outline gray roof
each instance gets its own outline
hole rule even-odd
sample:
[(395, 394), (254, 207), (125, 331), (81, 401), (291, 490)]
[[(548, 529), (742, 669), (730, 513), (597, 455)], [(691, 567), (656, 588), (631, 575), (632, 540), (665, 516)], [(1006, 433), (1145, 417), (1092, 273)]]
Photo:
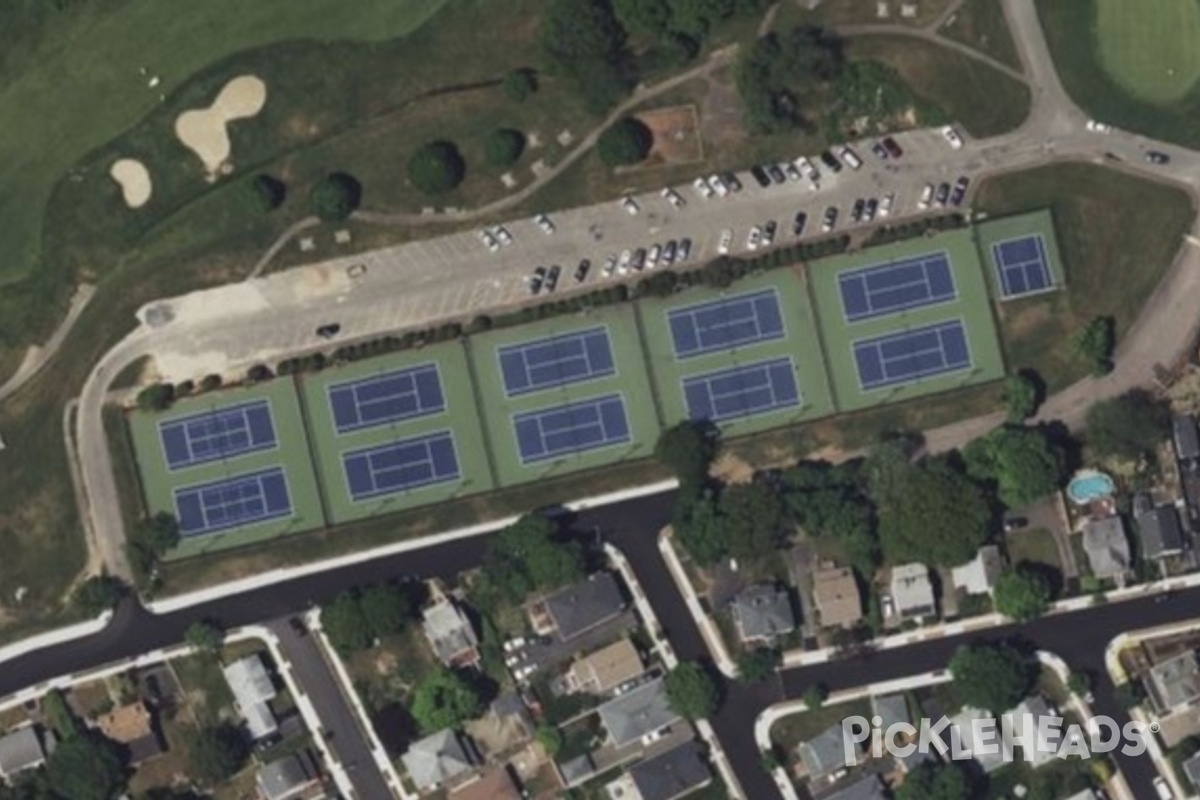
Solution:
[(642, 800), (673, 800), (711, 781), (712, 774), (705, 760), (701, 746), (693, 740), (653, 758), (644, 761), (628, 770)]
[(821, 778), (846, 767), (845, 739), (841, 723), (837, 723), (826, 729), (815, 737), (800, 744), (798, 750), (801, 760), (810, 776), (814, 778)]
[(568, 640), (617, 616), (624, 610), (625, 602), (615, 578), (610, 572), (597, 572), (585, 580), (564, 589), (546, 598), (545, 606), (554, 620), (560, 640)]
[(444, 599), (423, 611), (423, 629), (438, 657), (444, 663), (449, 664), (458, 656), (476, 647), (478, 643), (476, 634), (468, 618), (454, 602), (448, 598)]
[(1142, 541), (1144, 555), (1148, 558), (1155, 558), (1180, 551), (1182, 547), (1182, 530), (1178, 512), (1173, 505), (1162, 505), (1138, 516), (1137, 521)]
[(447, 780), (471, 769), (474, 761), (458, 734), (454, 730), (446, 729), (426, 737), (411, 745), (408, 751), (402, 755), (402, 760), (412, 780), (420, 790), (430, 789), (440, 785)]
[(249, 733), (254, 740), (260, 739), (276, 731), (278, 726), (275, 717), (267, 703), (276, 696), (276, 690), (259, 654), (255, 653), (223, 667), (223, 672), (238, 707), (246, 720)]
[(1118, 515), (1102, 519), (1091, 520), (1085, 525), (1082, 536), (1082, 544), (1094, 576), (1101, 578), (1114, 577), (1125, 573), (1131, 567), (1131, 553), (1122, 518)]
[(620, 747), (667, 726), (679, 719), (679, 715), (670, 708), (663, 679), (657, 678), (642, 685), (601, 705), (598, 710), (601, 720), (616, 746)]
[(257, 783), (263, 794), (270, 800), (284, 800), (305, 789), (314, 779), (314, 775), (299, 754), (294, 754), (261, 766), (257, 774)]
[(1197, 752), (1181, 764), (1189, 780), (1196, 789), (1200, 790), (1200, 752)]
[(879, 726), (880, 730), (885, 732), (891, 726), (898, 723), (906, 723), (911, 722), (906, 698), (900, 694), (883, 695), (873, 695), (871, 699), (872, 713), (879, 716), (882, 720)]
[(733, 616), (737, 624), (741, 638), (747, 641), (761, 639), (771, 640), (780, 635), (789, 633), (795, 629), (796, 621), (788, 594), (770, 585), (757, 585), (748, 588), (734, 598), (732, 609)]
[(1155, 707), (1164, 712), (1186, 704), (1200, 698), (1200, 664), (1194, 651), (1187, 651), (1153, 666), (1149, 671), (1146, 682), (1148, 692)]
[(987, 594), (991, 592), (1003, 568), (1003, 563), (998, 545), (987, 545), (980, 548), (972, 560), (952, 569), (952, 582), (956, 589), (961, 589), (970, 595)]
[(884, 787), (877, 775), (868, 775), (823, 798), (823, 800), (887, 800), (888, 795), (884, 791)]
[(1172, 428), (1173, 440), (1177, 458), (1181, 460), (1190, 460), (1200, 458), (1200, 431), (1198, 431), (1195, 418), (1189, 414), (1176, 415), (1172, 421)]
[(41, 765), (46, 760), (40, 737), (35, 727), (31, 725), (11, 732), (0, 738), (0, 776), (7, 777)]
[(565, 785), (569, 787), (582, 782), (594, 774), (596, 768), (590, 754), (586, 753), (557, 765)]

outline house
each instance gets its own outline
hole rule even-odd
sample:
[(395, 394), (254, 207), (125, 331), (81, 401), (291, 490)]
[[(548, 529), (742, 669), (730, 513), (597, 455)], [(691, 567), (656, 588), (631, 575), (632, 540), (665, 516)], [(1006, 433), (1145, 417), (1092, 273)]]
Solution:
[[(1022, 754), (1025, 762), (1035, 769), (1057, 760), (1057, 751), (1063, 743), (1061, 733), (1042, 726), (1038, 722), (1044, 717), (1055, 717), (1059, 716), (1039, 694), (1025, 699), (1006, 714), (1011, 717), (1014, 733), (1023, 737), (1028, 733), (1030, 739), (1035, 739), (1037, 743), (1030, 746), (1022, 746)], [(1022, 731), (1021, 727), (1028, 718), (1030, 727), (1028, 731)]]
[(560, 763), (556, 762), (556, 767), (563, 785), (568, 788), (576, 786), (589, 780), (596, 773), (596, 765), (589, 752)]
[(1100, 519), (1089, 520), (1085, 525), (1082, 535), (1082, 545), (1086, 554), (1093, 575), (1098, 578), (1118, 578), (1128, 572), (1132, 564), (1130, 548), (1122, 517), (1114, 515)]
[(826, 796), (821, 800), (888, 800), (889, 796), (885, 791), (884, 786), (877, 775), (868, 775)]
[(811, 781), (818, 782), (833, 778), (838, 772), (847, 768), (846, 741), (840, 721), (812, 738), (801, 743), (797, 749), (800, 760)]
[(770, 585), (756, 585), (748, 588), (735, 597), (730, 610), (741, 642), (754, 642), (773, 643), (778, 636), (795, 631), (796, 621), (788, 593)]
[(223, 667), (223, 673), (234, 697), (236, 706), (245, 718), (250, 736), (255, 741), (265, 738), (278, 730), (278, 724), (274, 714), (268, 704), (278, 694), (260, 655), (256, 653)]
[(990, 595), (1003, 568), (1003, 563), (999, 547), (995, 545), (987, 545), (980, 548), (972, 561), (952, 569), (952, 582), (955, 589), (969, 595)]
[(1177, 459), (1181, 461), (1191, 461), (1200, 459), (1200, 435), (1195, 418), (1189, 414), (1183, 414), (1172, 417), (1172, 438)]
[(434, 651), (442, 663), (449, 667), (468, 667), (476, 665), (480, 659), (477, 635), (470, 621), (456, 603), (450, 598), (442, 596), (439, 600), (422, 611), (424, 633)]
[(1166, 713), (1179, 707), (1193, 703), (1200, 698), (1200, 664), (1195, 651), (1187, 651), (1153, 666), (1148, 672), (1144, 682), (1146, 690), (1154, 708), (1160, 713)]
[[(951, 741), (950, 736), (956, 736), (962, 750), (969, 752), (985, 774), (991, 773), (1007, 763), (1005, 754), (999, 740), (1000, 722), (996, 721), (992, 730), (985, 733), (976, 722), (996, 719), (990, 711), (965, 706), (951, 718), (948, 733), (942, 736), (949, 746)], [(979, 732), (978, 742), (976, 736)]]
[(311, 798), (323, 796), (319, 774), (307, 754), (293, 754), (261, 766), (256, 773), (256, 784), (259, 797), (263, 800), (293, 800), (297, 798)]
[(872, 715), (880, 717), (879, 730), (886, 732), (892, 725), (911, 722), (907, 701), (903, 695), (899, 694), (889, 695), (871, 695), (871, 702)]
[(54, 751), (55, 741), (52, 733), (46, 732), (44, 746), (40, 730), (31, 724), (8, 733), (0, 738), (0, 778), (8, 780), (22, 772), (40, 767), (46, 760), (47, 756)]
[(892, 569), (890, 585), (892, 600), (894, 604), (894, 613), (902, 619), (915, 619), (933, 615), (937, 612), (933, 588), (930, 581), (928, 568), (922, 563), (911, 563), (896, 566)]
[(655, 757), (641, 762), (630, 769), (627, 775), (636, 793), (630, 795), (630, 800), (676, 800), (700, 789), (712, 782), (712, 775), (700, 744), (693, 740), (685, 743)]
[(98, 718), (96, 724), (105, 737), (126, 747), (129, 753), (130, 763), (136, 765), (164, 752), (164, 745), (155, 727), (152, 715), (141, 701), (116, 708)]
[(459, 776), (470, 771), (476, 763), (473, 746), (452, 729), (445, 729), (416, 742), (400, 757), (409, 775), (420, 792), (434, 789)]
[(562, 641), (568, 641), (617, 617), (624, 611), (626, 604), (618, 583), (611, 572), (599, 572), (578, 583), (563, 589), (532, 605), (530, 609), (530, 619), (536, 634), (555, 637)]
[(1195, 790), (1200, 791), (1200, 752), (1198, 752), (1183, 762), (1181, 766)]
[(487, 714), (475, 724), (485, 726), (486, 734), (480, 734), (480, 737), (490, 741), (502, 740), (514, 743), (523, 743), (532, 739), (536, 731), (536, 726), (525, 703), (517, 693), (509, 692), (499, 696), (492, 704)]
[(615, 747), (623, 747), (647, 735), (666, 728), (681, 717), (672, 710), (668, 701), (663, 678), (656, 678), (601, 705), (598, 710), (601, 721)]
[(836, 568), (819, 569), (814, 575), (813, 593), (814, 601), (822, 626), (847, 628), (854, 627), (862, 618), (862, 605), (858, 586), (852, 570), (844, 567)]
[(1162, 505), (1135, 516), (1142, 542), (1142, 551), (1146, 558), (1157, 559), (1177, 554), (1182, 551), (1183, 535), (1179, 515), (1174, 505)]
[(624, 638), (575, 661), (566, 675), (568, 685), (573, 692), (584, 692), (592, 694), (603, 694), (643, 674), (645, 669), (640, 653), (628, 638)]
[(455, 788), (449, 795), (449, 800), (522, 800), (522, 795), (508, 769), (503, 767), (496, 767), (483, 772)]

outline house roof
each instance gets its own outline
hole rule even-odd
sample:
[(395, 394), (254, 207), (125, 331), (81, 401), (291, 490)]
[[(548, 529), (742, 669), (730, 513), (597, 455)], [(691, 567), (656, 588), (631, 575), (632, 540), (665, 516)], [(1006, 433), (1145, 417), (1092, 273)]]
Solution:
[(256, 782), (263, 796), (269, 800), (286, 800), (297, 795), (316, 782), (316, 775), (298, 754), (293, 754), (264, 765), (257, 771)]
[[(985, 774), (992, 772), (1005, 765), (1005, 754), (1002, 747), (997, 746), (997, 736), (989, 733), (986, 738), (980, 734), (986, 740), (977, 744), (975, 734), (977, 727), (971, 723), (975, 720), (991, 720), (995, 718), (992, 712), (966, 706), (950, 719), (950, 727), (957, 728), (963, 749), (969, 752)], [(949, 740), (949, 733), (943, 735), (943, 739)], [(998, 724), (995, 730), (999, 730)]]
[(1173, 505), (1161, 505), (1135, 517), (1142, 541), (1144, 555), (1150, 559), (1181, 551), (1183, 538), (1179, 515)]
[(932, 585), (929, 578), (928, 568), (922, 563), (910, 563), (895, 566), (892, 570), (890, 588), (896, 611), (900, 615), (933, 613), (936, 607)]
[(1187, 704), (1200, 697), (1200, 668), (1195, 651), (1189, 650), (1153, 666), (1148, 672), (1147, 688), (1152, 699), (1157, 707), (1163, 711)]
[(735, 597), (732, 606), (732, 613), (740, 635), (744, 641), (765, 639), (769, 640), (795, 630), (796, 622), (790, 599), (787, 593), (770, 585), (756, 585), (748, 588)]
[[(473, 653), (479, 641), (470, 621), (462, 611), (451, 599), (443, 597), (441, 600), (423, 611), (423, 629), (439, 659), (445, 664), (450, 665)], [(467, 657), (468, 662), (476, 659)]]
[(589, 752), (557, 764), (558, 769), (565, 785), (569, 787), (584, 781), (595, 773), (596, 767)]
[(1200, 790), (1200, 752), (1198, 752), (1184, 761), (1182, 766), (1189, 780), (1196, 789)]
[(1131, 561), (1130, 548), (1122, 517), (1114, 515), (1106, 518), (1090, 520), (1085, 525), (1082, 536), (1082, 544), (1094, 575), (1100, 578), (1111, 577), (1123, 574), (1130, 569)]
[(276, 696), (276, 691), (260, 655), (256, 653), (223, 667), (223, 672), (237, 705), (247, 722), (247, 727), (253, 739), (260, 739), (274, 732), (278, 727), (273, 713), (267, 703)]
[(450, 793), (449, 800), (521, 800), (522, 795), (514, 783), (511, 775), (505, 767), (496, 767), (481, 774), (478, 778), (460, 786)]
[(0, 738), (0, 776), (7, 777), (38, 766), (44, 763), (46, 755), (36, 728), (30, 725), (8, 733)]
[(602, 722), (616, 746), (621, 747), (645, 735), (661, 729), (679, 719), (679, 715), (670, 708), (663, 679), (656, 678), (601, 705), (598, 710)]
[(642, 674), (645, 669), (640, 653), (628, 638), (623, 638), (576, 661), (571, 670), (580, 686), (585, 686), (592, 692), (604, 692)]
[(911, 721), (906, 698), (900, 694), (892, 694), (890, 695), (873, 695), (871, 698), (872, 714), (881, 717), (880, 730), (886, 732), (888, 728), (897, 723), (907, 723)]
[(97, 718), (97, 726), (106, 737), (120, 743), (127, 744), (152, 734), (150, 714), (142, 702), (138, 702), (119, 707)]
[(597, 572), (585, 580), (568, 587), (546, 598), (544, 602), (547, 611), (553, 619), (560, 639), (568, 640), (617, 616), (624, 610), (625, 602), (615, 578), (610, 572)]
[(884, 787), (877, 775), (868, 775), (825, 797), (822, 800), (887, 800), (888, 796), (884, 791)]
[(852, 570), (848, 568), (829, 568), (815, 572), (813, 588), (814, 602), (820, 615), (820, 621), (823, 626), (848, 626), (857, 623), (863, 616), (859, 589)]
[(956, 589), (961, 589), (970, 595), (988, 594), (992, 591), (1003, 567), (1000, 551), (996, 545), (986, 545), (979, 549), (974, 559), (967, 563), (952, 569), (952, 583)]
[[(1035, 726), (1029, 733), (1038, 740), (1036, 747), (1023, 747), (1025, 760), (1035, 769), (1056, 760), (1057, 751), (1063, 742), (1059, 732), (1052, 732), (1038, 723), (1042, 717), (1054, 716), (1045, 698), (1037, 695), (1024, 699), (1008, 713), (1012, 716), (1012, 720), (1015, 730), (1019, 731), (1023, 715), (1028, 715), (1031, 719), (1031, 726)], [(1043, 732), (1047, 736), (1040, 736)]]
[(841, 722), (829, 727), (816, 736), (801, 743), (798, 748), (800, 758), (809, 775), (816, 780), (846, 767), (845, 740)]
[(471, 769), (474, 762), (457, 733), (450, 729), (445, 729), (424, 738), (411, 745), (408, 751), (401, 757), (410, 777), (420, 790), (433, 788), (458, 775)]
[(1172, 418), (1172, 436), (1177, 458), (1181, 460), (1191, 460), (1200, 458), (1200, 431), (1198, 431), (1195, 418), (1189, 414), (1181, 414)]
[(642, 800), (674, 800), (710, 782), (713, 778), (701, 747), (694, 739), (653, 758), (644, 761), (628, 770)]

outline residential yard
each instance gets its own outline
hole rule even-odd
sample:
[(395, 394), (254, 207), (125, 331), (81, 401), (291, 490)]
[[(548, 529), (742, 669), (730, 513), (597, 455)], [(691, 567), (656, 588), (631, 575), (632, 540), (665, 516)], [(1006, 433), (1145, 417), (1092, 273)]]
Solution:
[(233, 696), (221, 670), (220, 662), (210, 656), (195, 655), (173, 660), (170, 664), (175, 673), (183, 693), (184, 703), (190, 710), (196, 722), (203, 725), (211, 725), (221, 720), (233, 718)]
[(957, 11), (948, 19), (939, 32), (948, 37), (968, 45), (977, 50), (1018, 71), (1022, 71), (1019, 55), (1003, 12), (1002, 4), (993, 0), (965, 0)]
[(411, 622), (401, 633), (384, 639), (379, 646), (358, 651), (341, 658), (365, 706), (375, 715), (395, 704), (407, 705), (409, 693), (423, 679), (437, 670), (440, 666), (421, 630), (419, 623)]
[(1060, 572), (1063, 568), (1052, 532), (1039, 528), (1012, 532), (1005, 535), (1005, 542), (1010, 562), (1016, 564), (1027, 562), (1044, 565)]
[(1111, 316), (1115, 321), (1118, 341), (1129, 329), (1174, 260), (1195, 215), (1191, 200), (1182, 191), (1093, 165), (1061, 164), (986, 179), (976, 198), (974, 210), (996, 216), (1049, 207), (1053, 214), (1066, 280), (1066, 290), (1001, 304), (999, 315), (1002, 342), (1010, 369), (1035, 369), (1045, 382), (1050, 394), (1087, 375), (1089, 365), (1075, 353), (1071, 337), (1096, 316)]
[(867, 698), (854, 701), (831, 705), (785, 717), (776, 722), (770, 730), (771, 740), (789, 762), (796, 758), (795, 750), (801, 743), (814, 737), (833, 725), (840, 725), (844, 718), (857, 715), (871, 718), (870, 702)]

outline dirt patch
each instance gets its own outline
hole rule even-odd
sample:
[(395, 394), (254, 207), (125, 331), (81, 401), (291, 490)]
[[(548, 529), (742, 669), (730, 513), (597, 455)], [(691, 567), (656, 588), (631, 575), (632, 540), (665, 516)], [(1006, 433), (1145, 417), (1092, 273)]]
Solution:
[(1010, 335), (1025, 336), (1036, 330), (1051, 321), (1051, 307), (1045, 304), (1029, 305), (1014, 312), (1011, 307), (1000, 304), (1000, 310), (999, 314)]
[(700, 134), (700, 124), (695, 105), (689, 104), (656, 109), (640, 112), (636, 117), (653, 132), (654, 143), (648, 158), (648, 164), (653, 165), (694, 163), (704, 160), (704, 150)]
[(227, 173), (233, 168), (230, 159), (231, 145), (226, 125), (234, 120), (254, 117), (261, 111), (266, 99), (266, 84), (258, 77), (251, 75), (243, 75), (230, 80), (220, 91), (211, 105), (207, 108), (185, 111), (176, 119), (175, 130), (179, 140), (202, 160), (211, 180), (218, 174)]
[(741, 484), (750, 483), (755, 473), (755, 467), (741, 458), (731, 453), (725, 452), (718, 457), (710, 469), (711, 476), (727, 484)]
[(150, 199), (152, 192), (152, 183), (148, 169), (141, 161), (126, 158), (117, 160), (110, 168), (109, 175), (121, 188), (124, 200), (127, 206), (132, 209), (140, 208)]

